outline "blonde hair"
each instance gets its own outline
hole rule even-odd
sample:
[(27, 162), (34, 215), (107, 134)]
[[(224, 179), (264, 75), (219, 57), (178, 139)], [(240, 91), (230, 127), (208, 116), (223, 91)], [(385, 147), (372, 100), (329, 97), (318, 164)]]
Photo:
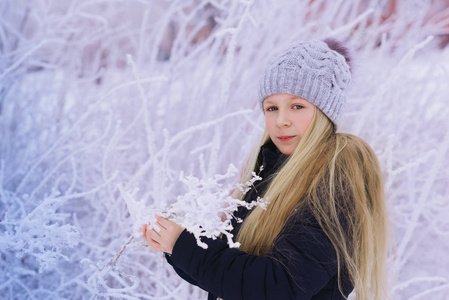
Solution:
[[(316, 219), (334, 247), (337, 256), (339, 288), (342, 292), (340, 271), (344, 265), (355, 288), (357, 299), (388, 299), (384, 271), (387, 252), (387, 218), (382, 179), (379, 163), (373, 150), (362, 139), (350, 134), (336, 133), (333, 125), (325, 115), (317, 109), (308, 130), (301, 140), (296, 149), (273, 176), (264, 196), (270, 202), (266, 211), (257, 206), (244, 221), (236, 239), (241, 243), (240, 249), (248, 253), (263, 256), (268, 254), (272, 249), (275, 239), (295, 210), (308, 209)], [(258, 151), (254, 151), (242, 173), (242, 180), (246, 181), (257, 166)], [(266, 129), (260, 144), (266, 143), (269, 139)]]

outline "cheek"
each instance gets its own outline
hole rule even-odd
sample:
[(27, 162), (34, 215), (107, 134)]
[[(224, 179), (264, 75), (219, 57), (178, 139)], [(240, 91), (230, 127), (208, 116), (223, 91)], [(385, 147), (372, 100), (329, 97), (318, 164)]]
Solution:
[(305, 119), (305, 122), (303, 122), (303, 126), (304, 132), (308, 129), (312, 121), (314, 114), (315, 111), (314, 110), (310, 112), (309, 112)]
[(269, 132), (271, 132), (274, 122), (273, 124), (273, 119), (269, 117), (265, 116), (265, 121), (266, 127)]
[(311, 117), (308, 121), (309, 122), (306, 122), (304, 130), (306, 131), (310, 126), (312, 119)]

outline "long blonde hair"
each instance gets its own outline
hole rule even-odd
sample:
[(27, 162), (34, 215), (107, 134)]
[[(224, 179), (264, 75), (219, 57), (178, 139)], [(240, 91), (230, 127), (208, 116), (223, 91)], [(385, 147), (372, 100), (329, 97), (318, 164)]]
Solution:
[[(334, 126), (324, 114), (317, 109), (308, 130), (301, 140), (296, 149), (273, 176), (264, 197), (270, 202), (266, 211), (257, 206), (244, 221), (236, 239), (241, 243), (240, 249), (248, 253), (264, 256), (271, 251), (275, 240), (294, 211), (306, 208), (310, 210), (331, 242), (335, 250), (338, 264), (339, 288), (342, 292), (340, 271), (344, 265), (355, 288), (357, 299), (388, 299), (384, 272), (387, 253), (387, 217), (382, 178), (379, 164), (375, 154), (368, 144), (354, 135), (339, 133), (335, 133)], [(256, 169), (258, 150), (251, 155), (242, 174), (242, 180), (246, 181)], [(263, 144), (270, 139), (266, 130), (259, 144)]]

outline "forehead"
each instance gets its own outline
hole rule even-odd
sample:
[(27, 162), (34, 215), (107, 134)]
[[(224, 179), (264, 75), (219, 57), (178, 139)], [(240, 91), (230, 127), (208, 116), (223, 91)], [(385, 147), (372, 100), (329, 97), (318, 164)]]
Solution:
[(295, 95), (283, 93), (284, 94), (275, 94), (271, 95), (265, 99), (263, 103), (274, 103), (287, 101), (294, 102), (292, 101), (297, 101), (303, 103), (310, 103), (310, 102), (303, 98)]

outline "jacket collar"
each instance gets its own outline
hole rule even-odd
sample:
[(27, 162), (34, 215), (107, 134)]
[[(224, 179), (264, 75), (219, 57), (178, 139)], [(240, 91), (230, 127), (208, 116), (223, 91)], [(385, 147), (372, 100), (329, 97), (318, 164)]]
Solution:
[(259, 166), (263, 166), (264, 173), (268, 172), (270, 174), (274, 173), (282, 164), (289, 156), (281, 153), (270, 139), (268, 142), (261, 146), (259, 156), (258, 158)]

